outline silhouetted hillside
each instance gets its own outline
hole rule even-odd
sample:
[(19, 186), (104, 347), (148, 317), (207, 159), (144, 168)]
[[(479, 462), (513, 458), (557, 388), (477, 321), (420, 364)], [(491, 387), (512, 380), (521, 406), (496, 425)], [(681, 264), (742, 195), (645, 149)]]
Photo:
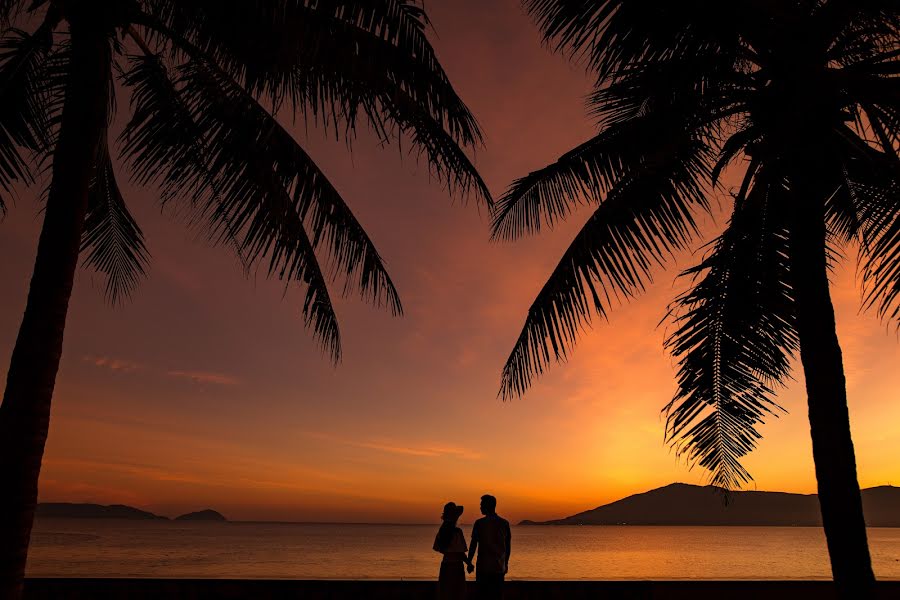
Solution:
[(113, 505), (107, 506), (95, 504), (65, 503), (38, 503), (36, 511), (36, 517), (53, 518), (105, 518), (141, 520), (167, 520), (167, 517), (157, 515), (125, 505)]
[[(689, 525), (792, 526), (821, 526), (821, 519), (817, 496), (777, 492), (739, 491), (730, 492), (726, 506), (720, 490), (712, 486), (699, 486), (676, 483), (640, 494), (633, 495), (612, 503), (565, 518), (543, 522), (523, 521), (523, 525)], [(861, 491), (868, 527), (900, 527), (900, 487), (882, 486)]]
[(203, 510), (189, 513), (176, 517), (175, 521), (208, 521), (225, 522), (227, 520), (222, 514), (210, 509)]

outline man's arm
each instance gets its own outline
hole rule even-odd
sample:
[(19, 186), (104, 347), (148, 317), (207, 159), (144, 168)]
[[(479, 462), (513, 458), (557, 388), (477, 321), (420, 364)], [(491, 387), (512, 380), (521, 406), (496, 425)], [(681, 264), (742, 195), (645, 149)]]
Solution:
[(509, 560), (511, 553), (511, 530), (509, 525), (507, 521), (506, 530), (506, 562), (505, 569), (508, 573), (509, 565)]
[(477, 520), (473, 527), (467, 559), (468, 571), (471, 573), (474, 567), (473, 566), (472, 561), (476, 553), (477, 548), (478, 544), (478, 525)]

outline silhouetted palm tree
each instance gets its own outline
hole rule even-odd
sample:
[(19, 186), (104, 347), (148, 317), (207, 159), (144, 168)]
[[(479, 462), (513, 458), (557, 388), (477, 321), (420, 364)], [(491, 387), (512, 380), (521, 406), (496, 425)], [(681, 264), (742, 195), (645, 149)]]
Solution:
[(107, 278), (106, 295), (114, 301), (132, 292), (149, 259), (142, 235), (117, 184), (108, 142), (109, 126), (117, 109), (130, 108), (131, 117), (120, 136), (121, 153), (135, 183), (157, 185), (163, 202), (175, 204), (215, 242), (233, 246), (247, 266), (262, 264), (272, 276), (306, 285), (303, 318), (333, 360), (339, 360), (340, 339), (327, 284), (332, 277), (343, 281), (343, 289), (399, 315), (402, 305), (375, 248), (334, 186), (274, 115), (282, 109), (349, 140), (361, 122), (386, 141), (404, 136), (450, 189), (476, 193), (489, 202), (489, 191), (460, 147), (480, 144), (481, 134), (472, 115), (454, 91), (427, 38), (427, 16), (415, 0), (281, 0), (230, 2), (219, 0), (0, 0), (0, 188), (33, 183), (37, 168), (51, 173), (36, 261), (24, 317), (13, 352), (0, 415), (0, 598), (17, 597), (21, 589), (55, 378), (62, 350), (64, 325), (78, 257)]
[(707, 212), (721, 172), (729, 167), (743, 176), (726, 229), (710, 246), (700, 265), (687, 271), (695, 285), (673, 305), (675, 327), (666, 345), (679, 362), (678, 392), (665, 408), (667, 437), (679, 454), (709, 470), (713, 484), (729, 489), (751, 480), (741, 461), (760, 437), (756, 426), (778, 409), (773, 390), (789, 377), (790, 360), (798, 351), (804, 368), (820, 503), (835, 580), (842, 590), (870, 588), (873, 582), (850, 433), (843, 368), (828, 283), (829, 265), (839, 258), (839, 248), (858, 244), (866, 286), (864, 302), (888, 320), (900, 319), (900, 45), (900, 4), (892, 0), (761, 0), (656, 2), (651, 0), (525, 0), (549, 44), (585, 61), (598, 79), (588, 103), (598, 121), (599, 134), (550, 165), (515, 181), (495, 208), (493, 236), (509, 240), (564, 219), (581, 203), (597, 205), (531, 306), (525, 325), (502, 373), (502, 398), (521, 395), (552, 361), (563, 361), (594, 313), (604, 317), (615, 302), (638, 294), (651, 278), (651, 271), (697, 240), (696, 214)]

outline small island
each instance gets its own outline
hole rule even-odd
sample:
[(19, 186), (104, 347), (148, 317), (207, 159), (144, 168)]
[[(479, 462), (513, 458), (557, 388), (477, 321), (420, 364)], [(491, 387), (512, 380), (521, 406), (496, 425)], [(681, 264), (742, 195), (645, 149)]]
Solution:
[(218, 522), (227, 522), (226, 517), (214, 510), (210, 509), (206, 509), (181, 515), (175, 518), (176, 521), (195, 521)]
[[(84, 503), (38, 503), (36, 510), (36, 518), (93, 519), (161, 520), (168, 521), (168, 517), (124, 505), (104, 505)], [(227, 522), (228, 520), (223, 514), (211, 509), (206, 509), (177, 516), (174, 520), (182, 521)]]
[[(663, 526), (788, 526), (821, 527), (822, 523), (817, 495), (761, 491), (732, 491), (726, 496), (721, 488), (674, 483), (643, 493), (632, 495), (614, 502), (564, 518), (540, 522), (529, 520), (520, 521), (519, 525), (640, 525)], [(861, 490), (861, 497), (868, 527), (900, 527), (900, 487), (880, 486)]]
[(36, 517), (41, 518), (114, 519), (147, 520), (167, 520), (167, 517), (158, 515), (132, 507), (124, 505), (104, 505), (85, 503), (39, 503), (36, 508)]

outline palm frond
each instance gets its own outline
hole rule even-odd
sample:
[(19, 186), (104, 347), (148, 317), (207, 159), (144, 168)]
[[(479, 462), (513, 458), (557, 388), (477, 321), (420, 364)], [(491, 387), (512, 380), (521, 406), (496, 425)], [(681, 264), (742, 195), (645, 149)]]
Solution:
[(23, 7), (30, 2), (35, 5), (44, 3), (39, 0), (0, 0), (0, 26), (4, 30), (8, 29), (15, 16), (20, 15), (23, 11)]
[(429, 114), (415, 98), (396, 88), (378, 96), (375, 101), (364, 101), (363, 106), (370, 123), (374, 123), (378, 130), (388, 133), (392, 137), (408, 139), (420, 156), (424, 156), (432, 174), (445, 184), (450, 194), (467, 198), (473, 193), (480, 203), (490, 208), (494, 203), (489, 189), (472, 161), (441, 122)]
[(752, 76), (745, 72), (745, 62), (735, 46), (729, 54), (717, 48), (699, 50), (691, 53), (622, 65), (609, 80), (597, 83), (587, 102), (590, 112), (601, 128), (650, 114), (664, 115), (692, 127), (710, 126), (717, 121), (747, 109), (748, 92), (753, 89), (754, 83)]
[(673, 3), (650, 0), (525, 0), (526, 9), (536, 21), (548, 44), (577, 58), (584, 58), (600, 80), (605, 80), (626, 64), (708, 53), (733, 54), (739, 42), (737, 25), (754, 16), (743, 1), (724, 4), (708, 0), (689, 0)]
[(875, 60), (886, 51), (896, 51), (900, 35), (900, 13), (892, 0), (831, 0), (822, 4), (814, 13), (813, 25), (823, 32), (823, 37), (832, 41), (829, 51), (829, 58), (843, 65), (848, 65)]
[[(381, 0), (363, 3), (334, 0), (322, 2), (283, 2), (265, 11), (252, 2), (243, 8), (253, 25), (254, 36), (233, 28), (236, 8), (205, 0), (196, 0), (175, 6), (165, 1), (150, 9), (142, 24), (194, 60), (203, 60), (220, 68), (252, 95), (259, 96), (277, 108), (284, 97), (289, 98), (296, 112), (308, 112), (337, 128), (340, 121), (351, 136), (361, 115), (383, 139), (403, 135), (425, 156), (434, 173), (454, 191), (473, 193), (490, 205), (490, 192), (461, 146), (479, 145), (482, 134), (467, 107), (462, 103), (436, 59), (425, 34), (424, 14), (415, 4), (394, 0)], [(205, 15), (195, 27), (192, 14)]]
[(882, 152), (892, 157), (900, 164), (900, 110), (871, 105), (863, 104), (862, 109), (874, 133)]
[[(49, 33), (40, 29), (35, 35), (16, 29), (8, 29), (0, 40), (0, 189), (9, 193), (14, 182), (19, 181), (29, 185), (33, 180), (28, 154), (37, 152), (47, 144), (46, 134), (48, 127), (46, 102), (41, 90), (45, 62), (50, 48)], [(0, 217), (5, 211), (5, 202), (0, 194)]]
[[(273, 194), (280, 201), (285, 191), (272, 183), (271, 173), (257, 172), (253, 181), (248, 177), (242, 186), (242, 174), (250, 175), (252, 166), (236, 164), (243, 158), (247, 158), (250, 148), (239, 148), (230, 171), (217, 172), (215, 161), (219, 153), (227, 153), (240, 143), (231, 139), (232, 146), (216, 145), (216, 135), (228, 135), (220, 122), (215, 132), (205, 128), (206, 123), (197, 121), (202, 115), (170, 75), (160, 59), (154, 56), (131, 57), (131, 63), (122, 80), (132, 89), (133, 117), (121, 133), (122, 151), (138, 182), (160, 182), (165, 197), (172, 201), (185, 196), (191, 213), (200, 221), (210, 225), (216, 240), (235, 244), (242, 257), (247, 245), (247, 224), (254, 214), (259, 228), (269, 222), (271, 235), (278, 242), (271, 254), (269, 271), (287, 282), (299, 281), (307, 286), (303, 309), (305, 322), (334, 362), (340, 358), (340, 334), (326, 282), (317, 262), (312, 245), (297, 213), (280, 208), (277, 214), (267, 215), (267, 210), (280, 205), (272, 200)], [(244, 203), (243, 222), (236, 222), (234, 211), (223, 209), (223, 204)], [(241, 122), (242, 113), (232, 113), (231, 118)], [(259, 190), (260, 179), (266, 188)], [(241, 169), (235, 178), (235, 169)]]
[(137, 57), (125, 80), (134, 89), (135, 117), (123, 131), (123, 152), (141, 180), (162, 180), (167, 195), (183, 194), (197, 222), (209, 223), (214, 239), (236, 239), (242, 254), (251, 264), (268, 259), (268, 272), (287, 281), (300, 281), (308, 286), (304, 309), (305, 320), (335, 361), (340, 357), (339, 333), (324, 275), (315, 256), (318, 247), (331, 258), (334, 273), (345, 278), (345, 291), (354, 290), (376, 305), (386, 305), (397, 315), (401, 310), (399, 298), (372, 243), (333, 186), (284, 129), (274, 119), (223, 74), (211, 71), (206, 64), (193, 63), (180, 67), (172, 78), (157, 58)]
[(753, 478), (740, 462), (755, 446), (760, 436), (757, 427), (765, 417), (781, 410), (774, 400), (774, 389), (789, 376), (790, 359), (798, 344), (795, 328), (795, 306), (790, 284), (787, 232), (779, 222), (776, 197), (779, 183), (760, 175), (744, 200), (739, 197), (728, 227), (713, 245), (711, 253), (698, 265), (684, 274), (700, 279), (691, 289), (677, 299), (672, 312), (676, 329), (666, 340), (666, 347), (679, 362), (678, 391), (665, 409), (667, 439), (679, 455), (709, 471), (713, 485), (728, 489), (739, 487)]
[(339, 325), (330, 295), (326, 278), (320, 267), (315, 248), (308, 235), (301, 215), (297, 213), (294, 199), (290, 196), (277, 176), (265, 162), (256, 162), (248, 165), (249, 169), (245, 173), (254, 173), (252, 193), (257, 204), (239, 216), (229, 212), (229, 206), (217, 202), (210, 206), (214, 219), (223, 219), (231, 226), (238, 221), (243, 233), (242, 248), (250, 258), (269, 256), (268, 274), (287, 282), (298, 281), (307, 286), (302, 311), (305, 324), (321, 342), (324, 349), (334, 363), (340, 362), (342, 350)]
[(135, 182), (142, 185), (154, 183), (160, 186), (165, 200), (182, 194), (190, 198), (202, 198), (215, 193), (214, 184), (215, 175), (210, 171), (204, 130), (195, 122), (192, 112), (171, 79), (168, 68), (159, 56), (131, 56), (127, 69), (121, 77), (123, 85), (131, 89), (132, 117), (125, 126), (119, 138), (122, 154), (127, 160)]
[(860, 258), (862, 267), (863, 305), (866, 309), (875, 309), (879, 317), (887, 321), (894, 321), (900, 328), (900, 165), (890, 157), (881, 156), (881, 160), (857, 161), (851, 164), (848, 174), (849, 186), (860, 214), (861, 228)]
[[(229, 215), (233, 226), (240, 228), (247, 214), (238, 197), (253, 186), (253, 176), (260, 172), (272, 172), (292, 199), (294, 209), (309, 225), (315, 249), (327, 252), (335, 272), (345, 280), (345, 291), (357, 290), (362, 298), (376, 306), (386, 306), (395, 316), (402, 313), (400, 298), (373, 243), (339, 193), (312, 159), (282, 126), (222, 73), (210, 69), (205, 62), (187, 64), (182, 70), (183, 94), (192, 108), (199, 127), (214, 134), (206, 138), (212, 169), (225, 184), (216, 211)], [(239, 196), (228, 198), (228, 191), (238, 191)], [(244, 171), (249, 178), (241, 179)], [(254, 165), (263, 165), (262, 171)]]
[[(736, 82), (715, 75), (733, 71), (734, 60), (716, 54), (672, 58), (621, 68), (614, 80), (596, 89), (588, 101), (600, 123), (601, 133), (563, 156), (553, 164), (514, 181), (495, 208), (492, 237), (512, 239), (526, 233), (538, 233), (543, 225), (551, 227), (585, 200), (594, 201), (609, 190), (618, 179), (638, 167), (647, 157), (666, 152), (671, 140), (693, 135), (704, 137), (714, 150), (717, 146), (722, 120), (745, 109), (740, 93), (747, 82)], [(713, 178), (718, 175), (718, 171), (757, 134), (752, 127), (747, 126), (729, 137)]]
[(850, 127), (844, 126), (837, 129), (832, 139), (832, 155), (841, 157), (841, 161), (828, 166), (824, 164), (818, 176), (823, 190), (836, 190), (826, 198), (826, 223), (830, 235), (843, 243), (861, 241), (864, 254), (870, 247), (878, 226), (884, 222), (884, 216), (898, 208), (897, 204), (891, 204), (891, 195), (885, 193), (900, 176), (900, 161), (893, 152), (884, 152), (871, 145)]
[(647, 168), (655, 168), (654, 163), (670, 152), (678, 152), (679, 144), (690, 144), (695, 134), (694, 128), (684, 120), (684, 115), (670, 106), (656, 111), (637, 113), (631, 118), (608, 124), (598, 135), (563, 155), (554, 163), (514, 181), (496, 205), (492, 220), (492, 239), (513, 240), (523, 235), (539, 233), (542, 227), (552, 228), (557, 222), (566, 218), (577, 206), (586, 202), (596, 203), (624, 177)]
[(868, 307), (875, 307), (880, 317), (887, 320), (895, 321), (900, 327), (900, 188), (895, 184), (893, 188), (880, 190), (872, 189), (863, 190), (867, 195), (882, 194), (887, 198), (891, 198), (896, 207), (894, 211), (886, 216), (880, 227), (872, 247), (868, 250), (864, 261), (863, 280), (867, 288), (864, 295), (864, 304)]
[(44, 134), (44, 143), (34, 157), (33, 166), (37, 177), (48, 177), (52, 168), (54, 152), (57, 144), (62, 120), (62, 114), (71, 64), (71, 45), (68, 36), (56, 32), (52, 49), (46, 59), (42, 73), (42, 78), (39, 84), (39, 91), (45, 102), (44, 106), (46, 113), (45, 121), (47, 128)]
[(692, 211), (708, 209), (703, 181), (708, 180), (710, 156), (702, 145), (690, 138), (631, 172), (617, 183), (573, 241), (530, 308), (522, 331), (503, 369), (500, 396), (505, 399), (522, 395), (536, 376), (544, 372), (552, 361), (564, 361), (583, 328), (590, 323), (593, 311), (604, 317), (614, 300), (630, 297), (641, 291), (650, 280), (652, 265), (664, 263), (674, 251), (685, 247), (697, 233)]
[(105, 294), (109, 302), (116, 303), (130, 296), (141, 277), (145, 275), (149, 257), (142, 231), (130, 213), (115, 178), (114, 171), (107, 144), (103, 143), (98, 154), (97, 162), (89, 189), (88, 204), (80, 251), (85, 254), (84, 263), (106, 277)]
[[(474, 141), (480, 138), (476, 123), (454, 92), (427, 38), (428, 19), (418, 3), (405, 0), (369, 0), (365, 2), (346, 0), (298, 0), (252, 1), (230, 6), (214, 0), (148, 0), (143, 3), (147, 15), (157, 22), (153, 28), (179, 32), (177, 44), (185, 40), (246, 84), (248, 89), (276, 101), (283, 97), (305, 101), (304, 77), (338, 74), (333, 68), (354, 55), (360, 63), (350, 68), (346, 76), (352, 79), (363, 68), (374, 78), (393, 77), (398, 86), (408, 88), (413, 96), (426, 95), (436, 112), (445, 112), (451, 121), (459, 120), (450, 129), (458, 128), (462, 138)], [(336, 78), (330, 85), (342, 85)]]
[(565, 219), (577, 206), (585, 201), (596, 201), (615, 179), (623, 152), (637, 148), (611, 131), (604, 131), (588, 141), (563, 155), (555, 162), (514, 181), (506, 192), (497, 202), (492, 219), (491, 239), (512, 240), (526, 234), (537, 234), (544, 225), (552, 228), (557, 221)]

